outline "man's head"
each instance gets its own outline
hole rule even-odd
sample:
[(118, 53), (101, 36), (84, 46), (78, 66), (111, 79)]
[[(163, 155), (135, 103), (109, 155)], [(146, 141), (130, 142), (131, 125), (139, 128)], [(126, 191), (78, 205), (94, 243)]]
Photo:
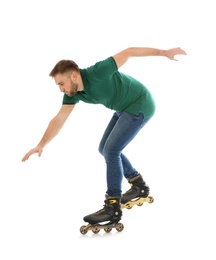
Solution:
[(50, 73), (49, 76), (53, 77), (56, 83), (59, 87), (61, 92), (62, 92), (71, 97), (75, 95), (81, 86), (79, 86), (80, 80), (80, 70), (78, 66), (74, 61), (70, 60), (60, 60), (54, 67)]
[(54, 67), (50, 73), (49, 76), (53, 77), (53, 78), (58, 74), (66, 74), (64, 73), (75, 71), (79, 73), (80, 70), (78, 66), (74, 61), (70, 60), (60, 60)]

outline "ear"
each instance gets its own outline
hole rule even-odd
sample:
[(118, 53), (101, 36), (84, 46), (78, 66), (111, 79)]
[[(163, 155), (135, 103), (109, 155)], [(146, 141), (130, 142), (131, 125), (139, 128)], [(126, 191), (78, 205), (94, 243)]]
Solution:
[(76, 81), (78, 76), (77, 72), (76, 71), (72, 71), (71, 74), (71, 79)]

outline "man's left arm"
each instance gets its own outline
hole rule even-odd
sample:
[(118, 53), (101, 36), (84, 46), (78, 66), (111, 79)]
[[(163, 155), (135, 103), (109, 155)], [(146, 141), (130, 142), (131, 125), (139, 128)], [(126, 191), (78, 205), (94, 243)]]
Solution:
[(155, 56), (163, 56), (169, 58), (169, 59), (177, 61), (177, 59), (175, 59), (175, 55), (186, 55), (186, 52), (180, 48), (179, 47), (166, 50), (156, 49), (158, 48), (140, 47), (130, 47), (114, 55), (113, 57), (116, 63), (118, 68), (119, 68), (131, 57), (136, 57)]

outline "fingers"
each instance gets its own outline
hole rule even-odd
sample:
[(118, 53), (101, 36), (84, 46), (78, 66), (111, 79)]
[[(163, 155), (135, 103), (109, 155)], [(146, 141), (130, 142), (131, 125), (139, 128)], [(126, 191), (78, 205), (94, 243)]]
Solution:
[(28, 153), (26, 153), (22, 160), (24, 162), (29, 159), (29, 158), (34, 152), (33, 153), (31, 149)]
[(22, 159), (23, 163), (24, 162), (29, 159), (29, 157), (33, 154), (38, 153), (39, 158), (40, 157), (42, 153), (43, 150), (41, 149), (36, 148), (32, 149), (27, 153), (25, 155)]
[(176, 58), (172, 57), (171, 60), (178, 61)]
[(174, 61), (179, 61), (174, 57), (177, 55), (187, 55), (186, 52), (179, 47), (178, 48), (170, 49), (170, 51), (168, 55), (170, 55), (167, 57)]
[(187, 55), (186, 52), (179, 47), (178, 50), (179, 53), (177, 54)]
[(26, 162), (24, 161), (28, 160), (29, 156), (30, 156), (28, 152), (22, 159), (22, 162)]

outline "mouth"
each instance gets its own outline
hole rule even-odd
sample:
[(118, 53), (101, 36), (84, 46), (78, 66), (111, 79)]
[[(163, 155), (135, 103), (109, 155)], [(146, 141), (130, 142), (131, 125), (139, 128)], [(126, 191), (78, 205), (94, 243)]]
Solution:
[(73, 97), (75, 93), (67, 92), (65, 92), (66, 95), (70, 97)]

